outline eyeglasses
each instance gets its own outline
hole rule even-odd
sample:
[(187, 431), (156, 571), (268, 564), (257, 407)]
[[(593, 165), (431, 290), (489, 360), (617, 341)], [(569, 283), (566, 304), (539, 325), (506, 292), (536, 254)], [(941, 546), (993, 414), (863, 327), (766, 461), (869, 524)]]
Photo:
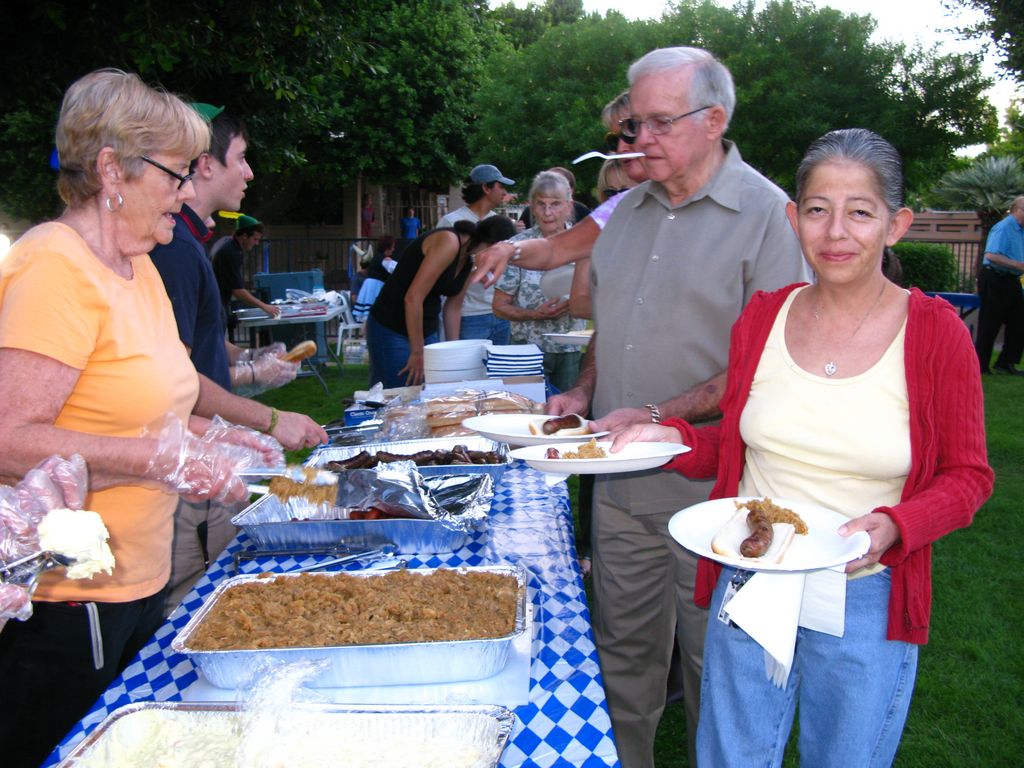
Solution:
[(191, 173), (183, 175), (176, 172), (147, 156), (141, 156), (141, 159), (169, 175), (178, 180), (178, 184), (177, 189), (180, 190), (184, 185), (192, 180), (193, 174)]
[(605, 198), (610, 198), (620, 193), (628, 191), (631, 187), (625, 187), (621, 188), (606, 188), (602, 190), (602, 194), (603, 194)]
[(663, 135), (669, 133), (674, 122), (702, 111), (711, 108), (711, 105), (706, 105), (674, 117), (657, 116), (641, 120), (632, 117), (618, 121), (624, 140), (628, 143), (633, 143), (637, 137), (642, 125), (653, 135)]

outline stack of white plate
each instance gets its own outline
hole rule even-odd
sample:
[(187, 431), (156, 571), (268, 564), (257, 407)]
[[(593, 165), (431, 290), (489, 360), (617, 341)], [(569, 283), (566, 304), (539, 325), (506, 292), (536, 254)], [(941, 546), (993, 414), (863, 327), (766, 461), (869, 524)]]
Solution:
[(490, 341), (486, 339), (472, 339), (441, 342), (424, 346), (424, 375), (427, 383), (438, 383), (484, 379), (488, 377), (485, 361)]
[(521, 345), (493, 345), (488, 348), (486, 364), (488, 378), (502, 378), (507, 377), (543, 375), (543, 352), (536, 344), (523, 344)]

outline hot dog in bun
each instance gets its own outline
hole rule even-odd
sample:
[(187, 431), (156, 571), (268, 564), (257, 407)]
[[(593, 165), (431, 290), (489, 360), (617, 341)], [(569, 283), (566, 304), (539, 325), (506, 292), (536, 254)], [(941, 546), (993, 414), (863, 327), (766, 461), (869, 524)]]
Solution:
[(540, 436), (563, 437), (587, 435), (591, 433), (589, 422), (577, 414), (568, 414), (563, 416), (550, 418), (529, 423), (529, 429), (531, 434)]
[(713, 537), (711, 545), (713, 551), (731, 559), (773, 563), (781, 562), (795, 535), (807, 533), (807, 526), (799, 516), (790, 510), (779, 507), (767, 498), (763, 500), (753, 500), (737, 504), (737, 511)]
[(289, 362), (299, 362), (312, 356), (317, 353), (317, 347), (316, 342), (309, 340), (305, 340), (294, 346), (292, 349), (280, 356), (280, 359)]

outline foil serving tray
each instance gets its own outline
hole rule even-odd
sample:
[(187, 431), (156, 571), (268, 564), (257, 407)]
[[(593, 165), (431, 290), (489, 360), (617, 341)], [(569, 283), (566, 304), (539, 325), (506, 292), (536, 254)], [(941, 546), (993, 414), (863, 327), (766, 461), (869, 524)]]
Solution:
[[(317, 768), (338, 765), (338, 754), (355, 739), (368, 747), (366, 762), (345, 762), (349, 765), (384, 766), (389, 758), (401, 759), (394, 753), (396, 744), (436, 744), (442, 751), (445, 768), (495, 768), (515, 726), (515, 716), (507, 707), (487, 705), (444, 706), (365, 706), (293, 703), (274, 711), (270, 724), (276, 727), (271, 737), (286, 755), (293, 747), (289, 742), (277, 743), (279, 731), (287, 739), (292, 726), (292, 738), (303, 739), (300, 749), (322, 753), (322, 761), (302, 762), (302, 767)], [(185, 729), (191, 741), (203, 741), (204, 730), (245, 732), (247, 709), (243, 703), (136, 702), (113, 711), (59, 764), (60, 768), (107, 768), (151, 764), (155, 757), (161, 765), (184, 765), (187, 759), (174, 763), (175, 749), (161, 754), (133, 754), (131, 749), (145, 747), (147, 740), (172, 727)], [(237, 753), (236, 760), (220, 762), (221, 768), (244, 768)], [(459, 763), (457, 756), (461, 751), (473, 754), (476, 759)], [(323, 739), (323, 749), (317, 744), (310, 748), (309, 738)], [(267, 724), (267, 719), (256, 720), (249, 728)], [(230, 745), (216, 744), (230, 754)]]
[[(267, 662), (290, 662), (324, 659), (327, 666), (305, 683), (312, 688), (340, 688), (354, 686), (395, 685), (455, 682), (488, 678), (498, 672), (506, 665), (513, 641), (528, 630), (526, 572), (523, 567), (515, 565), (494, 565), (489, 566), (465, 566), (455, 569), (461, 572), (495, 573), (515, 577), (519, 589), (513, 631), (504, 637), (453, 641), (240, 650), (198, 650), (191, 646), (192, 637), (223, 593), (243, 583), (267, 581), (280, 577), (298, 577), (304, 574), (241, 575), (226, 580), (220, 584), (171, 643), (172, 650), (189, 656), (210, 683), (219, 688), (248, 688)], [(376, 578), (388, 572), (376, 570), (316, 574), (334, 578)], [(409, 573), (425, 575), (441, 569), (410, 569)]]
[(348, 520), (346, 507), (322, 508), (310, 511), (302, 520), (293, 519), (291, 510), (276, 497), (270, 494), (258, 500), (232, 518), (231, 523), (243, 529), (259, 550), (274, 550), (309, 551), (341, 544), (356, 549), (374, 549), (389, 545), (394, 546), (397, 554), (440, 554), (454, 552), (468, 544), (474, 531), (454, 529), (435, 519), (402, 519)]

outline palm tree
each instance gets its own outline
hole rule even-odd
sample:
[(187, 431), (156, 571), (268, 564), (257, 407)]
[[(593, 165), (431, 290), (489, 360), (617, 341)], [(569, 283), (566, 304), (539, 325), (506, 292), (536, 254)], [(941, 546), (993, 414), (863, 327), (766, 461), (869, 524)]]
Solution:
[(1024, 193), (1024, 168), (1017, 158), (1009, 156), (996, 157), (989, 156), (980, 158), (966, 168), (949, 172), (940, 179), (933, 191), (934, 198), (952, 210), (974, 210), (981, 221), (981, 229), (975, 273), (980, 270), (989, 229), (1004, 217), (1013, 199)]

